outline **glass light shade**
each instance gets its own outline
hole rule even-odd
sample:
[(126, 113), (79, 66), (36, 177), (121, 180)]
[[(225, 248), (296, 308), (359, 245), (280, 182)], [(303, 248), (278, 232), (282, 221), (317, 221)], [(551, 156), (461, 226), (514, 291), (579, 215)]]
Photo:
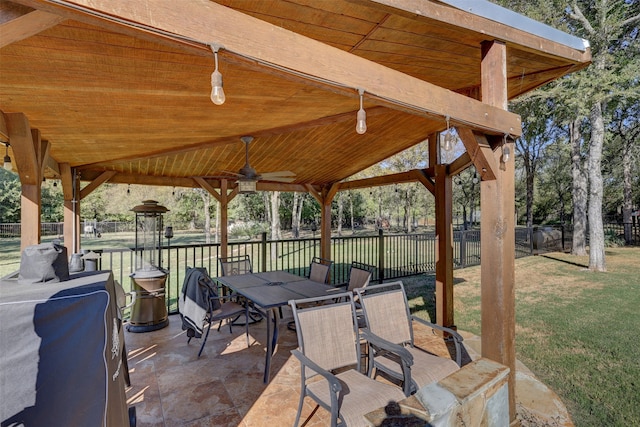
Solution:
[(443, 149), (448, 152), (452, 150), (453, 150), (454, 147), (456, 142), (456, 138), (454, 136), (451, 132), (452, 131), (448, 131), (444, 136)]
[(4, 156), (4, 161), (3, 168), (8, 171), (12, 171), (12, 167), (11, 158), (7, 155)]
[(254, 180), (238, 180), (237, 184), (239, 193), (252, 193), (256, 192), (256, 181)]
[(505, 163), (509, 161), (511, 156), (510, 150), (509, 146), (505, 145), (503, 145), (502, 152), (502, 158)]
[(220, 72), (216, 69), (211, 76), (211, 84), (212, 88), (211, 93), (211, 100), (214, 104), (219, 105), (224, 104), (226, 98), (224, 92), (223, 87), (222, 76)]
[(367, 129), (366, 118), (366, 114), (365, 110), (361, 107), (358, 112), (357, 115), (357, 120), (356, 131), (358, 134), (362, 134), (366, 133)]

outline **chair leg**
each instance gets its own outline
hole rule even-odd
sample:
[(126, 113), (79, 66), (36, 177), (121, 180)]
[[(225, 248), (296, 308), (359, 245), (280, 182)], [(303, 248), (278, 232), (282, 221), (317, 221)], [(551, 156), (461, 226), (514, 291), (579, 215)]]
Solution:
[(198, 358), (200, 357), (207, 340), (211, 326), (211, 322), (207, 322), (208, 324), (206, 333), (200, 349), (198, 354)]
[[(304, 399), (306, 394), (304, 384), (301, 388), (299, 403), (296, 418), (293, 425), (295, 427), (299, 426), (299, 422), (302, 410)], [(305, 369), (303, 365), (300, 369)]]

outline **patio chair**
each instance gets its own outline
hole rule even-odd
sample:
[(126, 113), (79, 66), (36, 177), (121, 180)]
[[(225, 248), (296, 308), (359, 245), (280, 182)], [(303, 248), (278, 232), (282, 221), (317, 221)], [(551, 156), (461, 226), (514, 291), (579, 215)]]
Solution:
[(239, 255), (241, 256), (222, 257), (218, 258), (220, 265), (221, 271), (221, 275), (224, 276), (236, 275), (241, 274), (252, 273), (252, 264), (249, 255)]
[[(309, 273), (307, 277), (308, 279), (316, 282), (325, 283), (329, 282), (330, 275), (330, 271), (333, 264), (333, 261), (325, 259), (318, 257), (313, 257), (309, 267)], [(287, 328), (290, 330), (295, 331), (295, 322), (290, 320), (287, 324)], [(282, 311), (279, 312), (282, 318)]]
[(330, 270), (333, 264), (333, 261), (325, 259), (318, 257), (313, 257), (313, 258), (310, 264), (308, 278), (313, 281), (324, 283), (328, 283)]
[[(395, 386), (377, 381), (360, 372), (360, 349), (359, 329), (356, 322), (352, 293), (348, 292), (339, 295), (288, 301), (293, 312), (299, 347), (291, 352), (301, 363), (301, 386), (299, 404), (294, 426), (298, 426), (305, 397), (309, 396), (319, 405), (331, 413), (331, 426), (357, 426), (368, 425), (363, 415), (404, 398), (404, 394)], [(335, 296), (340, 296), (340, 302), (335, 302)]]
[[(464, 339), (452, 329), (437, 325), (411, 315), (404, 287), (401, 281), (397, 281), (355, 289), (362, 307), (367, 329), (362, 334), (369, 342), (369, 376), (375, 368), (376, 374), (380, 371), (401, 385), (406, 396), (414, 393), (421, 387), (440, 380), (459, 369), (461, 365), (461, 355), (460, 342)], [(456, 352), (456, 361), (431, 354), (414, 346), (413, 320), (438, 330), (445, 331), (454, 341)], [(385, 349), (375, 343), (381, 339), (387, 342)]]
[[(187, 331), (188, 344), (193, 337), (200, 339), (206, 324), (206, 333), (197, 356), (200, 357), (207, 340), (212, 323), (218, 322), (218, 332), (223, 320), (227, 320), (230, 333), (232, 333), (232, 320), (241, 315), (248, 316), (248, 306), (240, 304), (234, 301), (236, 296), (232, 294), (218, 297), (217, 287), (204, 268), (195, 268), (187, 267), (182, 290), (179, 297), (181, 310), (182, 324), (182, 329)], [(248, 321), (245, 325), (246, 340), (249, 348)]]
[(355, 261), (353, 261), (349, 267), (348, 282), (335, 286), (340, 287), (345, 287), (345, 290), (354, 293), (356, 288), (363, 288), (369, 285), (376, 267), (371, 265)]
[[(228, 257), (219, 257), (218, 259), (220, 266), (220, 271), (222, 276), (229, 276), (243, 274), (252, 273), (252, 263), (249, 255), (245, 254), (245, 255), (232, 256)], [(259, 321), (262, 319), (262, 315), (255, 309), (250, 309), (249, 314), (249, 323), (251, 324)], [(243, 326), (238, 321), (239, 316), (232, 321), (233, 325)], [(251, 303), (245, 300), (245, 304), (248, 304), (251, 308)]]

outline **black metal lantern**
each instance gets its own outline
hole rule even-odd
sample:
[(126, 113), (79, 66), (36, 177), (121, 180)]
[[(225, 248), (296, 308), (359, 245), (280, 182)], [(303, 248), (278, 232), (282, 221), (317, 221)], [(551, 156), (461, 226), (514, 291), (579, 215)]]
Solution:
[(133, 292), (137, 295), (131, 310), (131, 316), (128, 328), (129, 332), (146, 332), (160, 329), (168, 325), (168, 313), (166, 305), (165, 285), (168, 271), (162, 268), (162, 240), (164, 231), (163, 222), (163, 214), (169, 211), (166, 207), (159, 205), (157, 201), (151, 200), (144, 200), (142, 205), (135, 206), (132, 210), (136, 215), (135, 248), (135, 271), (131, 275)]

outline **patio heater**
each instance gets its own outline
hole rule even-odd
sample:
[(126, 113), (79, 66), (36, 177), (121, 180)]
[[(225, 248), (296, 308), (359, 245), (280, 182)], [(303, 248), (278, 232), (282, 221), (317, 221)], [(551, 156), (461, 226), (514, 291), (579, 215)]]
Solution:
[(157, 330), (165, 327), (169, 324), (165, 288), (168, 271), (162, 268), (162, 239), (164, 231), (163, 222), (163, 214), (169, 211), (166, 207), (159, 205), (157, 201), (151, 200), (144, 200), (141, 205), (135, 206), (132, 210), (136, 215), (135, 248), (135, 271), (130, 276), (132, 280), (132, 289), (136, 296), (135, 302), (131, 308), (131, 315), (127, 330), (131, 332), (147, 332)]

